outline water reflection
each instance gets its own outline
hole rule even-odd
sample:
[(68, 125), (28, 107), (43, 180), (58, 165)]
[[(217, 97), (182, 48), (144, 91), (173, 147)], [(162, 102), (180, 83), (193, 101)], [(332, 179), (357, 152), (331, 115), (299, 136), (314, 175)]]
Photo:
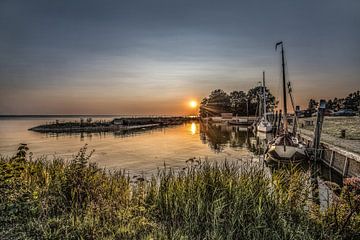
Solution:
[(253, 136), (253, 132), (246, 128), (239, 126), (233, 126), (225, 124), (212, 124), (200, 123), (200, 138), (203, 143), (208, 145), (213, 151), (218, 152), (223, 151), (226, 147), (237, 148), (248, 148), (250, 145), (250, 140)]
[(190, 130), (192, 135), (195, 135), (197, 131), (196, 123), (194, 122), (192, 122), (191, 125), (191, 129)]
[(255, 135), (253, 131), (246, 127), (223, 124), (214, 124), (200, 123), (200, 139), (204, 144), (208, 144), (211, 149), (216, 152), (220, 152), (229, 147), (235, 149), (246, 149), (253, 153), (257, 155), (264, 153), (268, 142), (273, 138), (273, 134), (269, 133), (258, 133)]
[[(55, 133), (47, 133), (31, 132), (31, 134), (42, 136), (46, 138), (54, 138), (58, 139), (65, 138), (80, 138), (80, 141), (91, 141), (92, 137), (103, 138), (108, 137), (110, 136), (122, 138), (133, 137), (141, 135), (150, 135), (153, 133), (157, 132), (161, 132), (165, 130), (165, 128), (172, 128), (175, 126), (170, 126), (166, 127), (161, 127), (147, 128), (132, 130), (123, 130), (115, 132), (77, 132), (71, 133), (73, 132)], [(195, 131), (194, 135), (196, 132), (196, 124), (195, 127)]]

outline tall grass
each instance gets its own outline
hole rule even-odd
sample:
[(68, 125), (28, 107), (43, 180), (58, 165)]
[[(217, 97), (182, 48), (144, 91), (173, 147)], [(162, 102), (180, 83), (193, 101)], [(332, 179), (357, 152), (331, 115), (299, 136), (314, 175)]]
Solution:
[(359, 189), (349, 187), (342, 191), (339, 198), (324, 212), (320, 212), (316, 204), (312, 203), (309, 198), (309, 183), (307, 174), (296, 169), (282, 170), (270, 175), (263, 168), (251, 163), (241, 164), (226, 162), (216, 164), (193, 162), (185, 169), (177, 172), (167, 168), (160, 170), (158, 174), (149, 179), (129, 177), (124, 171), (108, 171), (88, 162), (93, 152), (87, 153), (86, 146), (69, 162), (56, 158), (51, 161), (46, 159), (33, 159), (28, 156), (26, 146), (22, 145), (14, 157), (0, 159), (0, 239), (342, 239), (359, 238), (359, 193)]

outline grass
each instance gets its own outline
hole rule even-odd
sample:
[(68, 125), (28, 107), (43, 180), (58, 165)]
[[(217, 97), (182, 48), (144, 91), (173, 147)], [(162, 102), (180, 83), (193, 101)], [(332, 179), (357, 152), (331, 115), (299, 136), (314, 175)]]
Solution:
[[(346, 135), (345, 139), (352, 140), (360, 140), (360, 117), (358, 116), (355, 116), (351, 117), (325, 117), (325, 119), (323, 125), (323, 133), (327, 134), (334, 137), (340, 138), (341, 136), (341, 130), (345, 130), (346, 131)], [(314, 126), (306, 126), (305, 129), (313, 131), (314, 130)], [(314, 124), (316, 122), (316, 118), (311, 118), (314, 120)]]
[(88, 162), (92, 154), (87, 152), (86, 146), (69, 162), (56, 158), (51, 161), (46, 159), (32, 159), (25, 144), (20, 146), (18, 151), (13, 158), (2, 158), (0, 162), (0, 239), (352, 239), (359, 237), (360, 227), (360, 186), (358, 179), (350, 179), (329, 208), (321, 213), (318, 205), (310, 200), (310, 187), (307, 173), (294, 169), (281, 169), (269, 176), (266, 170), (256, 164), (247, 163), (241, 164), (226, 162), (217, 164), (193, 162), (185, 169), (177, 172), (165, 167), (150, 179), (129, 177), (124, 171), (108, 171)]

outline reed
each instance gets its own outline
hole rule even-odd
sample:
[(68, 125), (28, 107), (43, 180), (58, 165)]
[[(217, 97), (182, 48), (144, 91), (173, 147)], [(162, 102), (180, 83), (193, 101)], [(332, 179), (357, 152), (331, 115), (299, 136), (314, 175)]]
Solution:
[[(180, 171), (175, 171), (166, 167), (160, 170), (157, 175), (150, 178), (128, 176), (125, 171), (109, 171), (89, 162), (92, 152), (87, 153), (86, 145), (70, 162), (57, 158), (50, 160), (43, 158), (33, 159), (27, 153), (27, 148), (23, 144), (13, 158), (0, 158), (0, 239), (7, 239), (327, 239), (356, 238), (359, 231), (359, 212), (354, 206), (357, 195), (350, 189), (345, 190), (352, 196), (343, 193), (339, 195), (339, 200), (326, 210), (321, 212), (309, 199), (309, 183), (307, 174), (297, 169), (279, 170), (272, 174), (257, 164), (228, 162), (214, 163), (194, 161), (188, 162), (188, 167)], [(344, 199), (352, 197), (351, 205)]]

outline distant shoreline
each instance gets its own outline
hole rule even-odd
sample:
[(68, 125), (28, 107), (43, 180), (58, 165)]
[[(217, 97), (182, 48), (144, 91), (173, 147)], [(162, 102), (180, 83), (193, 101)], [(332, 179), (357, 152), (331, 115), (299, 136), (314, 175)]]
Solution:
[(91, 117), (89, 122), (85, 121), (82, 117), (80, 122), (60, 122), (56, 119), (56, 123), (45, 124), (33, 127), (27, 130), (38, 132), (47, 133), (64, 133), (71, 132), (75, 133), (86, 132), (112, 132), (127, 131), (131, 131), (139, 129), (151, 129), (157, 127), (164, 127), (174, 125), (179, 125), (195, 119), (187, 117), (152, 117), (127, 117), (115, 118), (111, 121), (104, 121), (100, 120), (93, 122)]
[(72, 118), (91, 117), (97, 118), (104, 117), (108, 118), (121, 117), (185, 117), (186, 115), (150, 115), (130, 114), (108, 115), (104, 114), (99, 115), (93, 114), (88, 114), (90, 115), (84, 114), (75, 115), (67, 114), (63, 114), (65, 115), (59, 114), (60, 115), (54, 114), (49, 114), (47, 115), (0, 115), (0, 118)]

